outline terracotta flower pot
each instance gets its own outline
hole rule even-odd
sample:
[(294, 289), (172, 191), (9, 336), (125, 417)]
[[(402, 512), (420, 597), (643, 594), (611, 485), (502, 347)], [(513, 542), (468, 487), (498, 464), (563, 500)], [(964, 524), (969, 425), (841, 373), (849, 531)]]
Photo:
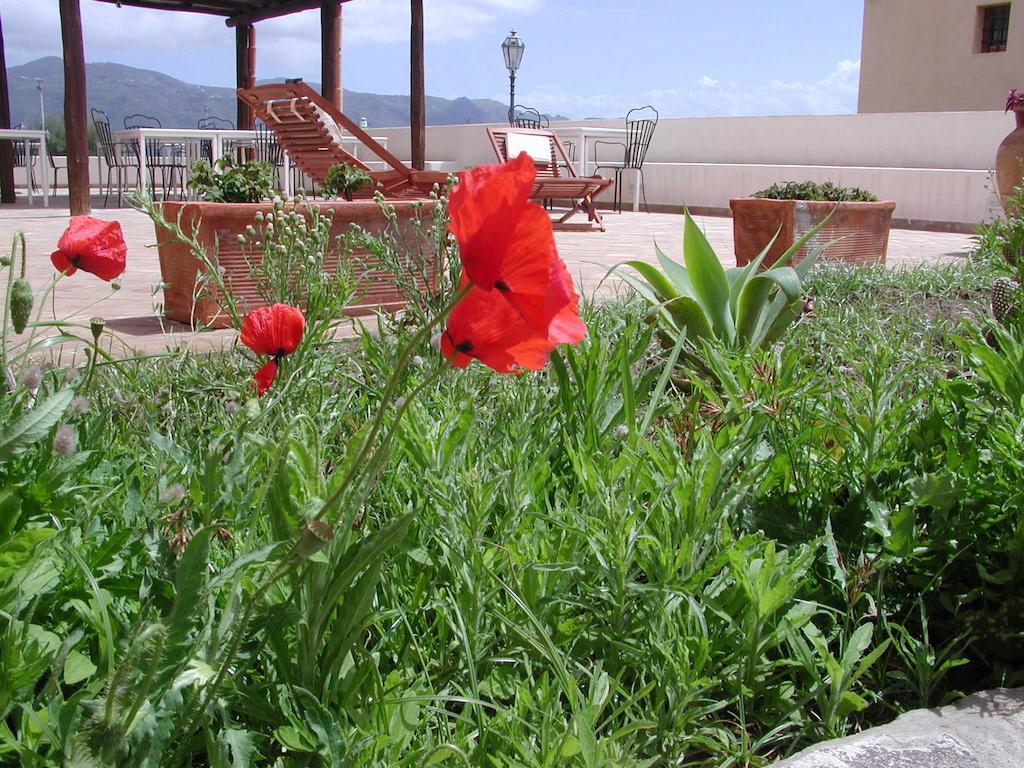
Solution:
[(730, 199), (733, 221), (736, 264), (742, 266), (752, 261), (779, 231), (778, 236), (762, 265), (770, 266), (796, 241), (825, 218), (838, 204), (838, 209), (825, 226), (794, 257), (791, 263), (796, 263), (806, 256), (809, 248), (818, 247), (838, 238), (842, 238), (824, 251), (821, 259), (857, 263), (885, 263), (890, 225), (896, 202), (843, 202), (779, 200), (755, 198)]
[(1004, 138), (997, 150), (996, 157), (996, 180), (999, 197), (1005, 209), (1008, 199), (1013, 196), (1016, 187), (1021, 185), (1024, 172), (1022, 165), (1024, 158), (1024, 113), (1015, 110), (1016, 128)]
[[(236, 239), (250, 225), (255, 225), (256, 212), (269, 213), (273, 210), (271, 203), (248, 204), (244, 203), (167, 202), (160, 204), (164, 217), (170, 221), (177, 220), (180, 213), (182, 228), (187, 232), (198, 223), (197, 239), (223, 271), (223, 280), (243, 314), (265, 304), (256, 288), (256, 280), (252, 273), (252, 260), (259, 255), (245, 252)], [(167, 317), (180, 322), (215, 327), (230, 327), (231, 319), (222, 307), (222, 298), (212, 281), (204, 279), (201, 262), (193, 256), (189, 246), (175, 239), (171, 233), (155, 224), (161, 273), (164, 286), (164, 312)], [(349, 256), (358, 264), (355, 304), (345, 310), (349, 315), (367, 314), (377, 310), (392, 311), (404, 305), (405, 297), (395, 286), (392, 274), (373, 268), (377, 258), (367, 251), (356, 251)], [(332, 242), (354, 223), (371, 233), (382, 232), (388, 224), (374, 201), (319, 203), (320, 208), (333, 210), (330, 233)], [(428, 219), (432, 216), (432, 200), (393, 202), (398, 226), (409, 235), (413, 218)], [(436, 266), (428, 273), (427, 280), (437, 276)], [(332, 273), (338, 265), (328, 262), (327, 270)]]

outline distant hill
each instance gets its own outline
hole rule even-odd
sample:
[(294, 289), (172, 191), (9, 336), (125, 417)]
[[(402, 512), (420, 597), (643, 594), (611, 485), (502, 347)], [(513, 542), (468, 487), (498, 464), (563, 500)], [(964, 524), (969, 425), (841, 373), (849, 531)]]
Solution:
[[(113, 126), (121, 126), (126, 115), (141, 113), (158, 118), (164, 127), (193, 127), (206, 115), (224, 117), (234, 122), (237, 110), (234, 89), (190, 84), (155, 71), (111, 63), (89, 63), (87, 67), (88, 106), (106, 112)], [(44, 108), (48, 117), (63, 113), (63, 63), (59, 57), (46, 57), (7, 69), (11, 96), (12, 124), (38, 124), (39, 102), (36, 78), (43, 79)], [(507, 120), (507, 106), (491, 99), (458, 98), (453, 100), (428, 96), (426, 100), (427, 124), (434, 125), (497, 122)], [(344, 94), (344, 113), (356, 122), (365, 117), (371, 127), (396, 127), (409, 125), (409, 96), (383, 95), (345, 90)], [(314, 89), (319, 90), (319, 83), (309, 83)]]

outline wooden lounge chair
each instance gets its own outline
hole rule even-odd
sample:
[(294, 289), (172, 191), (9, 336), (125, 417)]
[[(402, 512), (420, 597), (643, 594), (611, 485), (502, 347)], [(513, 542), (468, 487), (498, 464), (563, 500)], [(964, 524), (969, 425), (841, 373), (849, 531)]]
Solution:
[[(509, 128), (487, 128), (490, 141), (497, 156), (503, 163), (525, 151), (531, 156), (537, 167), (537, 177), (531, 195), (531, 199), (568, 201), (570, 210), (552, 223), (555, 229), (597, 230), (604, 231), (603, 219), (593, 204), (593, 199), (612, 186), (613, 181), (600, 176), (586, 177), (578, 176), (564, 148), (552, 130), (542, 129)], [(588, 223), (568, 223), (568, 219), (580, 211), (587, 212)]]
[[(445, 185), (447, 173), (411, 170), (337, 109), (334, 105), (304, 83), (269, 84), (237, 90), (238, 97), (252, 108), (257, 116), (263, 121), (294, 164), (315, 181), (322, 184), (330, 167), (341, 162), (366, 170), (376, 183), (374, 188), (368, 187), (356, 193), (356, 197), (371, 197), (377, 189), (390, 198), (426, 198), (435, 183)], [(342, 130), (352, 135), (388, 166), (389, 170), (375, 171), (344, 149), (341, 142)]]

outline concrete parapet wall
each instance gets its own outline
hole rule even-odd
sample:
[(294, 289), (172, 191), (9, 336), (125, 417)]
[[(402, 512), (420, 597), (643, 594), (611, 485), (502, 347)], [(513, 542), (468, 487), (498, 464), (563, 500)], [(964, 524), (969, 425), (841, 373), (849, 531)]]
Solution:
[[(645, 166), (648, 202), (660, 206), (724, 209), (731, 197), (743, 197), (776, 181), (813, 180), (865, 187), (880, 197), (897, 201), (896, 219), (923, 224), (955, 224), (964, 229), (992, 216), (999, 209), (990, 175), (999, 141), (1014, 127), (1013, 118), (1000, 112), (949, 112), (818, 116), (670, 118), (660, 120)], [(495, 160), (483, 125), (429, 127), (427, 138), (427, 157), (462, 168)], [(409, 132), (406, 128), (372, 129), (375, 135), (387, 135), (389, 149), (401, 157), (409, 157)], [(622, 120), (556, 122), (556, 128), (584, 125), (622, 127)], [(632, 174), (626, 175), (624, 201), (632, 201)]]

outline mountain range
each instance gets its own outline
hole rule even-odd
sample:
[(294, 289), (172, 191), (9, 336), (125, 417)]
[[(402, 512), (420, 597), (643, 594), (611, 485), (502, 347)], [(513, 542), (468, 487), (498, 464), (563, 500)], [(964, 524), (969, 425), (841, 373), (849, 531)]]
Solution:
[[(187, 83), (159, 72), (112, 63), (95, 62), (86, 65), (88, 106), (106, 112), (112, 126), (120, 127), (125, 116), (139, 113), (158, 118), (164, 127), (193, 127), (205, 116), (223, 117), (235, 122), (237, 110), (234, 89)], [(64, 82), (63, 63), (59, 57), (51, 56), (8, 68), (12, 124), (39, 125), (39, 95), (36, 79), (42, 79), (44, 108), (48, 119), (63, 113)], [(445, 98), (427, 96), (426, 101), (427, 123), (431, 125), (501, 122), (507, 120), (507, 105), (491, 99)], [(344, 90), (344, 113), (357, 122), (365, 117), (372, 128), (409, 126), (409, 97), (405, 95), (386, 95)], [(320, 91), (319, 83), (309, 83), (315, 90)]]

